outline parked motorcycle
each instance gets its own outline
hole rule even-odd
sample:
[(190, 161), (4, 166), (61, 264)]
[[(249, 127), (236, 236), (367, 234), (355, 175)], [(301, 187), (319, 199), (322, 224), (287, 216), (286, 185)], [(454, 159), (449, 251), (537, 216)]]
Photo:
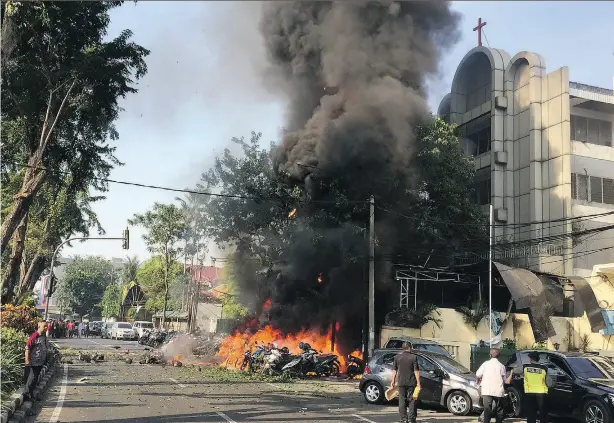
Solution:
[(347, 357), (347, 367), (346, 372), (347, 376), (351, 379), (355, 377), (364, 373), (365, 367), (364, 361), (360, 358), (349, 354)]
[(256, 345), (256, 349), (252, 354), (251, 349), (246, 351), (243, 356), (243, 360), (239, 370), (252, 372), (258, 370), (263, 364), (266, 351), (265, 347), (260, 345)]
[(338, 356), (334, 354), (322, 354), (318, 351), (313, 349), (308, 343), (299, 342), (299, 347), (303, 352), (296, 358), (291, 361), (282, 368), (282, 370), (296, 376), (305, 376), (310, 373), (314, 373), (318, 376), (331, 376), (338, 375), (340, 370), (340, 364), (338, 360)]
[(284, 347), (280, 349), (274, 347), (265, 355), (263, 368), (262, 371), (264, 374), (271, 375), (280, 374), (284, 366), (296, 358), (294, 355), (292, 355), (287, 347)]
[(139, 337), (138, 342), (141, 345), (148, 345), (147, 343), (149, 339), (151, 332), (151, 331), (152, 330), (144, 328), (142, 332), (142, 335)]

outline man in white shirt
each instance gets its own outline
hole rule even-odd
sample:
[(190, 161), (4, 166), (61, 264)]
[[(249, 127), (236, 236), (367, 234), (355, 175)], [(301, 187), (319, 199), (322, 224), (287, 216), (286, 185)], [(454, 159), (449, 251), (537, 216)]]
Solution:
[(483, 363), (476, 372), (477, 380), (480, 385), (484, 408), (484, 423), (490, 423), (492, 414), (496, 414), (496, 422), (500, 423), (503, 421), (503, 413), (498, 412), (499, 405), (501, 398), (505, 395), (504, 385), (506, 377), (506, 373), (505, 366), (497, 359), (500, 355), (499, 349), (493, 348), (490, 352), (491, 359)]

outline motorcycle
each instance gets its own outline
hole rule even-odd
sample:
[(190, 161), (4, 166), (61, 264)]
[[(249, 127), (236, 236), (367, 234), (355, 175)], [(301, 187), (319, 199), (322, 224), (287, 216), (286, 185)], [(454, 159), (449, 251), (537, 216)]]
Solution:
[(146, 345), (156, 348), (162, 344), (167, 336), (167, 333), (162, 331), (152, 331), (148, 336), (147, 340), (146, 341)]
[(364, 361), (358, 357), (349, 354), (347, 357), (347, 367), (346, 372), (347, 376), (351, 379), (355, 377), (364, 373), (365, 368)]
[(142, 345), (146, 345), (151, 333), (151, 330), (147, 329), (143, 329), (142, 335), (140, 336), (138, 340), (138, 344)]
[(251, 349), (244, 352), (243, 356), (243, 360), (239, 370), (252, 372), (256, 370), (261, 367), (264, 362), (264, 359), (266, 351), (265, 347), (256, 344), (256, 349), (252, 354)]
[(295, 356), (291, 355), (289, 350), (286, 346), (281, 349), (275, 347), (265, 356), (263, 368), (262, 373), (270, 375), (278, 374), (282, 372), (283, 367), (295, 358)]
[(340, 364), (337, 355), (333, 354), (324, 354), (311, 348), (310, 344), (300, 342), (299, 347), (303, 352), (299, 356), (283, 366), (282, 371), (298, 376), (305, 376), (310, 373), (314, 373), (318, 376), (331, 376), (338, 375), (340, 370)]

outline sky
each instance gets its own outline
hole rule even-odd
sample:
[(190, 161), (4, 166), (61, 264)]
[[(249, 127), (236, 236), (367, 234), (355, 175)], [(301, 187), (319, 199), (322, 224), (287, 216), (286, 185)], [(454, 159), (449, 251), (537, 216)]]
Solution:
[[(136, 4), (128, 2), (112, 12), (108, 37), (117, 36), (124, 28), (134, 31), (133, 41), (152, 51), (146, 60), (150, 72), (138, 83), (139, 92), (126, 98), (121, 104), (124, 110), (116, 124), (120, 137), (116, 144), (116, 155), (125, 165), (112, 170), (111, 179), (182, 189), (195, 187), (202, 173), (209, 169), (215, 157), (231, 146), (231, 137), (249, 137), (252, 130), (263, 133), (264, 142), (277, 141), (284, 123), (285, 103), (266, 89), (264, 78), (267, 72), (266, 55), (258, 32), (259, 2), (216, 2), (140, 1)], [(614, 39), (612, 35), (613, 2), (570, 1), (566, 2), (481, 2), (453, 2), (452, 8), (462, 14), (462, 39), (442, 57), (439, 74), (431, 79), (428, 102), (434, 113), (443, 96), (448, 92), (457, 66), (466, 53), (477, 45), (477, 35), (473, 30), (479, 17), (486, 22), (484, 44), (507, 51), (511, 57), (521, 51), (527, 50), (543, 55), (548, 73), (566, 65), (570, 70), (570, 80), (612, 89), (614, 74)], [(93, 206), (108, 237), (120, 237), (129, 218), (150, 208), (154, 202), (171, 202), (181, 194), (111, 183), (105, 199)], [(138, 228), (130, 228), (130, 251), (122, 250), (121, 241), (93, 240), (75, 244), (62, 250), (62, 256), (101, 255), (110, 258), (136, 255), (142, 260), (150, 256), (142, 239), (143, 231)], [(212, 247), (209, 256), (219, 257), (224, 255)]]

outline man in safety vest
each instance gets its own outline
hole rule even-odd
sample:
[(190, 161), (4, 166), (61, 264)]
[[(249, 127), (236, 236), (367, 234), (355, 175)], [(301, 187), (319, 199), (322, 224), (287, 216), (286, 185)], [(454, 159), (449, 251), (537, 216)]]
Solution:
[(548, 374), (546, 366), (538, 364), (539, 356), (538, 352), (530, 352), (528, 356), (531, 363), (523, 365), (524, 394), (524, 401), (527, 418), (527, 423), (536, 423), (537, 414), (539, 411), (539, 417), (540, 423), (548, 423), (548, 418), (547, 401), (548, 387), (551, 386), (551, 380)]

